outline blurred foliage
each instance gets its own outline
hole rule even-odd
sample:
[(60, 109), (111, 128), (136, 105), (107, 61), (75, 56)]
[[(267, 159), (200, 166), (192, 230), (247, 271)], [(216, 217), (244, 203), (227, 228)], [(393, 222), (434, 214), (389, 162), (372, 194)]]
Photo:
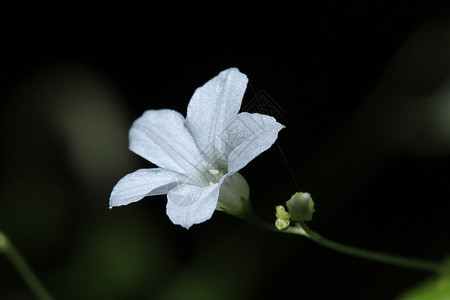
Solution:
[(450, 277), (444, 277), (440, 278), (434, 278), (412, 288), (397, 298), (399, 300), (446, 300), (450, 299)]

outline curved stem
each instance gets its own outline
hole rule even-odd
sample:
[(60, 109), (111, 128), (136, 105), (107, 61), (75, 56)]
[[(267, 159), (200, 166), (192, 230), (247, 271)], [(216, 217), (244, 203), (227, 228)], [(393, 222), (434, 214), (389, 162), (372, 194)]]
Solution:
[(45, 289), (39, 280), (29, 266), (25, 260), (4, 233), (0, 230), (0, 253), (3, 253), (9, 259), (35, 296), (38, 299), (45, 300), (49, 300), (53, 298), (49, 294)]
[(394, 255), (359, 248), (338, 243), (328, 239), (315, 232), (306, 225), (305, 222), (300, 222), (295, 226), (291, 226), (282, 231), (276, 229), (275, 225), (265, 222), (260, 219), (252, 212), (245, 215), (245, 219), (251, 223), (261, 228), (282, 233), (301, 235), (305, 236), (317, 243), (325, 247), (341, 253), (365, 259), (408, 268), (424, 271), (432, 272), (440, 274), (444, 272), (444, 267), (437, 263), (421, 260)]
[(359, 248), (345, 245), (332, 241), (323, 237), (309, 228), (304, 222), (300, 222), (301, 226), (307, 234), (308, 237), (317, 243), (323, 246), (344, 254), (350, 255), (370, 260), (384, 263), (392, 265), (400, 266), (418, 270), (439, 273), (443, 273), (443, 267), (437, 263), (421, 260), (393, 255)]
[(248, 202), (244, 201), (243, 202), (247, 206), (238, 214), (224, 210), (232, 215), (245, 220), (257, 226), (267, 230), (282, 233), (301, 235), (305, 236), (317, 243), (325, 247), (341, 253), (365, 259), (398, 266), (405, 267), (417, 270), (432, 272), (440, 274), (445, 273), (445, 268), (443, 265), (433, 262), (383, 253), (342, 244), (328, 239), (315, 232), (306, 225), (304, 220), (294, 224), (294, 226), (290, 226), (284, 230), (279, 230), (272, 224), (266, 222), (257, 217)]

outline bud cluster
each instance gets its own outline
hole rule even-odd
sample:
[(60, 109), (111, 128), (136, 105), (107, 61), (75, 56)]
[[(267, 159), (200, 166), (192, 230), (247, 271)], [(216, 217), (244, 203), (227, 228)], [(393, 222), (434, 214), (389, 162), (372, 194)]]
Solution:
[(308, 221), (312, 220), (312, 216), (314, 212), (314, 203), (309, 193), (296, 192), (286, 203), (288, 210), (287, 212), (282, 205), (277, 206), (275, 215), (276, 217), (275, 226), (280, 230), (286, 230), (289, 226), (291, 221), (297, 222), (304, 221)]

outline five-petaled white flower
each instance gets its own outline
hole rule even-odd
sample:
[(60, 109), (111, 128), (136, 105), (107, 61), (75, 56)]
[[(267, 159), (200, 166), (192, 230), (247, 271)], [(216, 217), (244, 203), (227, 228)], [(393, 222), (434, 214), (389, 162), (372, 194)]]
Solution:
[(238, 213), (242, 205), (240, 200), (248, 199), (248, 186), (244, 178), (237, 172), (276, 141), (279, 131), (284, 127), (272, 117), (256, 113), (239, 112), (242, 100), (248, 81), (247, 76), (235, 68), (230, 68), (222, 72), (195, 91), (188, 105), (186, 119), (178, 112), (166, 109), (147, 111), (133, 123), (129, 133), (130, 150), (158, 166), (160, 168), (140, 169), (122, 178), (113, 189), (110, 198), (110, 208), (136, 202), (147, 196), (167, 194), (167, 214), (172, 222), (186, 228), (210, 219), (215, 209)]

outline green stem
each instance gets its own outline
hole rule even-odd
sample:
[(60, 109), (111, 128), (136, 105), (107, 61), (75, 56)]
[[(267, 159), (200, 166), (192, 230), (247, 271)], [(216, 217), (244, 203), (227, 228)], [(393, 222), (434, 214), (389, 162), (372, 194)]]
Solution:
[(304, 222), (299, 222), (301, 226), (307, 234), (306, 236), (322, 246), (329, 248), (338, 252), (370, 260), (403, 267), (424, 271), (439, 273), (439, 274), (444, 271), (442, 266), (437, 263), (431, 262), (388, 254), (387, 254), (345, 245), (332, 241), (323, 237), (309, 228)]
[(281, 231), (277, 229), (274, 224), (270, 224), (261, 220), (252, 212), (246, 214), (243, 218), (255, 225), (264, 229), (281, 233), (300, 235), (306, 236), (315, 242), (325, 247), (341, 253), (369, 260), (380, 262), (387, 264), (410, 268), (417, 270), (432, 272), (440, 274), (444, 272), (444, 267), (437, 263), (421, 260), (393, 255), (359, 248), (346, 245), (332, 241), (323, 237), (319, 234), (315, 232), (306, 225), (305, 222), (301, 222), (295, 226), (291, 226), (286, 229)]
[(319, 234), (315, 232), (306, 225), (304, 221), (300, 221), (293, 226), (290, 226), (284, 230), (279, 230), (272, 224), (266, 222), (257, 217), (248, 202), (244, 198), (243, 203), (245, 204), (243, 209), (237, 214), (235, 212), (225, 210), (225, 212), (247, 221), (257, 226), (267, 230), (282, 233), (292, 234), (305, 236), (317, 243), (325, 247), (341, 253), (365, 259), (379, 262), (413, 269), (441, 274), (445, 272), (445, 267), (437, 263), (394, 255), (364, 249), (346, 245), (332, 241), (323, 237)]
[(0, 253), (3, 253), (9, 259), (35, 296), (37, 299), (46, 300), (52, 299), (52, 298), (42, 285), (39, 280), (28, 265), (24, 259), (18, 251), (3, 232), (0, 230)]

